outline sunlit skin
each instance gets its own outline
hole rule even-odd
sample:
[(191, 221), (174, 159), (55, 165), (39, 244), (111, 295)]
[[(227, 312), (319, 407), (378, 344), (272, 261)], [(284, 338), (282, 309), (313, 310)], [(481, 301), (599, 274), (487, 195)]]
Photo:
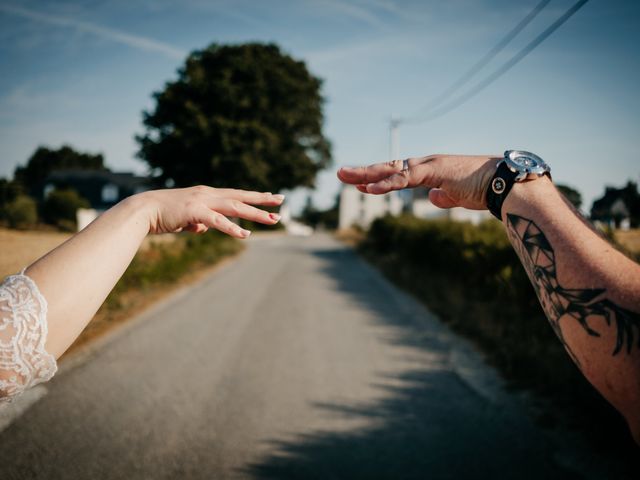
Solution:
[(135, 195), (121, 202), (97, 218), (92, 224), (28, 267), (25, 273), (35, 281), (48, 303), (48, 334), (45, 349), (57, 359), (67, 349), (89, 322), (132, 260), (142, 241), (149, 233), (157, 234), (184, 231), (203, 233), (212, 228), (239, 239), (247, 238), (251, 233), (234, 223), (227, 217), (236, 217), (269, 225), (277, 224), (280, 216), (253, 206), (279, 206), (285, 198), (281, 195), (230, 189), (217, 189), (205, 186), (182, 189), (150, 191)]
[[(504, 223), (509, 225), (509, 237), (532, 281), (548, 318), (569, 354), (589, 381), (626, 419), (636, 442), (640, 441), (640, 266), (616, 250), (575, 212), (546, 176), (537, 179), (515, 184), (503, 204), (502, 217)], [(476, 210), (486, 209), (485, 193), (501, 156), (432, 155), (408, 160), (409, 169), (403, 169), (404, 161), (395, 161), (366, 166), (341, 168), (337, 175), (342, 182), (354, 185), (363, 193), (379, 194), (410, 187), (428, 187), (430, 202), (441, 208), (463, 207)], [(550, 263), (547, 257), (529, 254), (523, 240), (528, 232), (540, 232), (544, 235), (555, 269), (543, 269)], [(596, 299), (585, 301), (576, 299), (574, 305), (565, 299), (577, 292), (583, 297), (596, 290), (603, 290)], [(577, 313), (572, 316), (564, 313), (560, 315), (551, 307), (555, 302)], [(624, 334), (624, 348), (615, 351), (617, 337)], [(611, 323), (607, 323), (605, 316), (597, 313), (598, 309), (610, 315)], [(554, 302), (544, 301), (553, 298)]]

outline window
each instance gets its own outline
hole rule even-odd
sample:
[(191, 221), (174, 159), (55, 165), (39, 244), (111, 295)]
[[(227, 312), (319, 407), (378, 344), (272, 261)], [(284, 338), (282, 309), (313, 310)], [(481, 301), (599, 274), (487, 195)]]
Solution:
[(55, 187), (53, 184), (49, 183), (44, 188), (43, 193), (43, 197), (46, 199), (49, 195), (55, 188)]
[(117, 186), (113, 184), (105, 184), (102, 189), (102, 201), (106, 203), (114, 203), (118, 201), (119, 191)]

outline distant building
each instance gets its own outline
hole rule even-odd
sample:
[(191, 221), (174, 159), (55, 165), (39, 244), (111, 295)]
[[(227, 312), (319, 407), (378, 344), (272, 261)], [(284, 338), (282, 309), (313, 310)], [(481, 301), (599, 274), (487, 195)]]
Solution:
[(425, 188), (416, 188), (411, 191), (409, 198), (408, 211), (417, 217), (427, 219), (448, 219), (456, 221), (467, 221), (476, 224), (493, 217), (487, 210), (471, 210), (459, 207), (448, 209), (442, 209), (436, 206), (429, 200), (428, 195), (429, 190)]
[(77, 214), (78, 231), (83, 228), (101, 213), (127, 197), (151, 189), (151, 182), (149, 178), (137, 176), (131, 173), (90, 170), (66, 170), (52, 172), (44, 183), (42, 198), (46, 199), (50, 192), (56, 189), (72, 189), (88, 201), (91, 207), (90, 209), (80, 209)]
[(384, 195), (373, 195), (361, 193), (355, 187), (348, 185), (344, 185), (340, 194), (339, 217), (339, 229), (348, 228), (355, 225), (366, 228), (377, 218), (381, 217), (387, 214), (396, 215), (401, 214), (403, 207), (403, 202), (398, 193), (399, 192), (391, 192)]
[(339, 228), (347, 228), (355, 224), (365, 228), (369, 227), (372, 221), (387, 214), (398, 215), (404, 212), (410, 213), (419, 218), (430, 219), (448, 219), (456, 221), (466, 221), (476, 224), (493, 217), (488, 211), (472, 210), (462, 208), (440, 209), (428, 200), (428, 189), (420, 188), (398, 192), (391, 192), (385, 195), (371, 195), (361, 193), (353, 186), (344, 186), (340, 195)]
[(638, 194), (636, 183), (629, 182), (626, 187), (620, 188), (606, 187), (604, 195), (593, 202), (591, 210), (591, 218), (594, 222), (614, 228), (618, 228), (626, 230), (630, 228), (632, 221), (633, 200), (635, 199), (636, 203), (635, 207), (637, 212)]

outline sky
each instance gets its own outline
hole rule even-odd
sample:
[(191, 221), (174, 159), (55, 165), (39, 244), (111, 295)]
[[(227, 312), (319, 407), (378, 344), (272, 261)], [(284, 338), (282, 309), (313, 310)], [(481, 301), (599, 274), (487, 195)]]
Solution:
[[(66, 143), (82, 151), (104, 153), (106, 163), (112, 170), (145, 173), (147, 164), (136, 158), (135, 133), (142, 133), (142, 112), (153, 107), (152, 94), (174, 79), (187, 54), (213, 43), (274, 42), (296, 59), (304, 60), (312, 73), (324, 80), (325, 133), (333, 145), (334, 166), (319, 175), (313, 198), (318, 208), (330, 207), (340, 186), (334, 174), (339, 166), (380, 162), (389, 158), (389, 118), (411, 118), (461, 76), (537, 5), (540, 0), (269, 0), (160, 0), (0, 1), (0, 176), (11, 177), (17, 164), (24, 164), (39, 144), (56, 148)], [(550, 164), (554, 180), (580, 190), (587, 210), (607, 185), (622, 186), (629, 180), (640, 181), (640, 94), (640, 2), (628, 0), (591, 0), (526, 58), (490, 86), (454, 111), (430, 122), (399, 125), (397, 152), (399, 159), (436, 153), (495, 154), (514, 148), (533, 151)], [(499, 67), (571, 7), (575, 0), (551, 0), (538, 16), (472, 81), (469, 87)], [(298, 191), (289, 196), (294, 211), (302, 205), (308, 192)]]

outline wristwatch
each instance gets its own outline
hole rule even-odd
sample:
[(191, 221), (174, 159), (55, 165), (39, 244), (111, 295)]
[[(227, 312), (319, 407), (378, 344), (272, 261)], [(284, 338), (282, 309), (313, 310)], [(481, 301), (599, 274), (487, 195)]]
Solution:
[(502, 220), (501, 212), (503, 203), (515, 182), (522, 182), (536, 179), (546, 175), (551, 179), (550, 168), (541, 158), (534, 154), (526, 151), (514, 150), (508, 150), (504, 152), (504, 157), (498, 161), (496, 172), (491, 180), (486, 193), (486, 200), (489, 211), (500, 220)]

